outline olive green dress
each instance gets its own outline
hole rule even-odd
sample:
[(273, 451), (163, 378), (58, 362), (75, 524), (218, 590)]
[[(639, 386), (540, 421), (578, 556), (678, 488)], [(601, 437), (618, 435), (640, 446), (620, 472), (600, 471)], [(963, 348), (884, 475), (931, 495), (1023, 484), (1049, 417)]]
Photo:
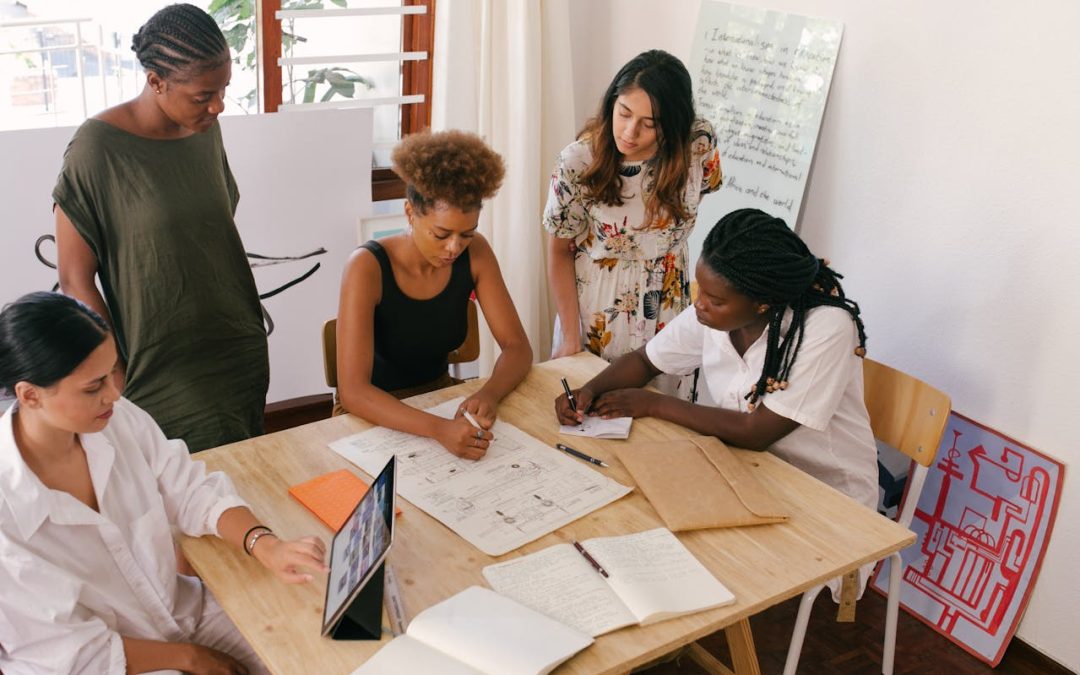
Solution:
[(206, 132), (175, 140), (146, 139), (92, 118), (79, 127), (67, 149), (53, 197), (98, 258), (100, 282), (127, 368), (124, 396), (149, 412), (170, 438), (182, 438), (192, 452), (261, 434), (262, 418), (269, 377), (267, 340), (256, 286), (233, 216), (240, 195), (227, 162), (218, 123)]

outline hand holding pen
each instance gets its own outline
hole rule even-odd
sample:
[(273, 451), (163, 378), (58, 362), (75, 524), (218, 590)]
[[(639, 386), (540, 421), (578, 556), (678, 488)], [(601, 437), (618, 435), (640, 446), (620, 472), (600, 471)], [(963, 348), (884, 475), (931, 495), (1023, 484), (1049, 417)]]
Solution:
[(461, 410), (458, 416), (452, 419), (439, 421), (434, 438), (453, 454), (465, 459), (476, 460), (480, 459), (485, 455), (490, 443), (495, 438), (490, 430), (485, 430), (468, 410)]
[(594, 397), (592, 391), (585, 386), (572, 391), (564, 378), (562, 382), (564, 392), (555, 399), (555, 413), (561, 425), (576, 425), (583, 422), (585, 414), (591, 407)]

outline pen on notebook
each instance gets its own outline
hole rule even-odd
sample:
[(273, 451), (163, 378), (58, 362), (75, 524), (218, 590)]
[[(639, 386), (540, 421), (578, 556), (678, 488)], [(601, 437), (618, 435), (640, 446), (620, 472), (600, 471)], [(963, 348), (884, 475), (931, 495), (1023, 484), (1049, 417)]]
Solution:
[(575, 457), (602, 467), (608, 468), (609, 465), (602, 461), (561, 443), (556, 443), (555, 447), (560, 450)]
[(585, 549), (579, 542), (573, 541), (572, 543), (574, 547), (590, 564), (595, 570), (605, 578), (609, 578), (609, 574), (604, 569)]
[(561, 378), (561, 383), (564, 389), (565, 394), (573, 411), (578, 412), (576, 401), (568, 384), (566, 378)]

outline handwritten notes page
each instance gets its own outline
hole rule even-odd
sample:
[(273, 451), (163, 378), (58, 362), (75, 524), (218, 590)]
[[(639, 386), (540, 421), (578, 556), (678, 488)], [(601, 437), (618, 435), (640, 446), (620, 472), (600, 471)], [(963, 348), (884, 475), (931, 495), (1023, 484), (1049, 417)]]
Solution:
[(724, 176), (724, 187), (703, 201), (691, 248), (697, 252), (711, 226), (723, 215), (739, 208), (754, 207), (784, 219), (792, 229), (796, 226), (841, 41), (843, 24), (836, 21), (708, 0), (702, 1), (692, 49), (690, 70), (694, 78), (695, 100), (699, 114), (715, 124)]
[(474, 586), (421, 612), (410, 623), (405, 634), (393, 639), (352, 675), (387, 675), (405, 673), (436, 673), (451, 675), (539, 675), (547, 672), (593, 642), (590, 637), (488, 589)]
[[(476, 462), (455, 457), (435, 440), (379, 427), (330, 443), (330, 448), (370, 474), (375, 475), (392, 455), (398, 456), (398, 493), (490, 556), (499, 556), (553, 531), (629, 493), (630, 489), (535, 439), (513, 425), (497, 420), (491, 431), (495, 437), (484, 458)], [(449, 419), (463, 399), (455, 398), (428, 411)]]
[(628, 625), (653, 623), (668, 618), (730, 604), (736, 599), (685, 547), (666, 527), (635, 534), (591, 539), (580, 542), (609, 575), (605, 580), (570, 544), (556, 545), (533, 554), (485, 567), (483, 574), (493, 589), (523, 604), (594, 637)]
[(578, 425), (561, 425), (559, 430), (561, 434), (590, 437), (604, 439), (625, 439), (629, 436), (633, 420), (631, 417), (623, 417), (608, 419), (592, 415), (586, 415), (582, 424)]

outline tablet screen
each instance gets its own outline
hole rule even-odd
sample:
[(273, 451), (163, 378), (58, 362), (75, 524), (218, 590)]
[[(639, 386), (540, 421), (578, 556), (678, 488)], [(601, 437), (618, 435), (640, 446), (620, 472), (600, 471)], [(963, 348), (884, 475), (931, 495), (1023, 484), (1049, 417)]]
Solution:
[(327, 634), (367, 582), (386, 556), (393, 537), (395, 458), (392, 457), (369, 488), (341, 528), (335, 535), (331, 546), (330, 569), (323, 619), (323, 635)]

